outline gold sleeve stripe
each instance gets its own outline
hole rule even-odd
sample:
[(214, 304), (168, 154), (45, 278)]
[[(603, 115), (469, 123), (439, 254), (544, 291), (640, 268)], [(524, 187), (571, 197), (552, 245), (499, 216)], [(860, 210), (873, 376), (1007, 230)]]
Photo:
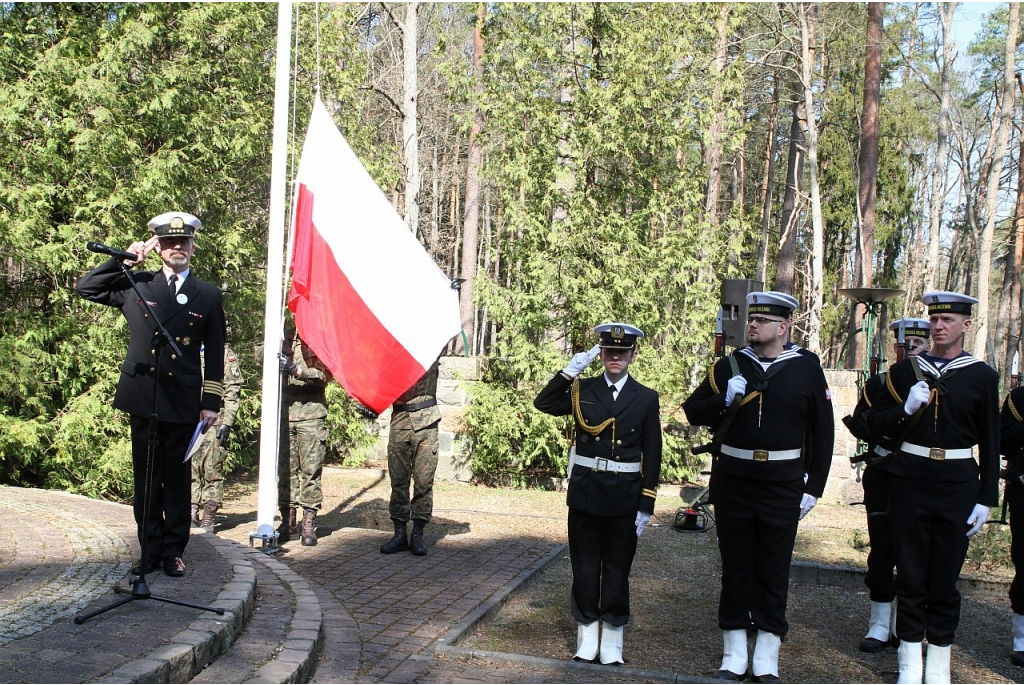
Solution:
[(868, 398), (866, 383), (862, 393), (862, 398), (869, 408), (873, 406), (871, 401), (869, 397)]
[(1024, 417), (1019, 413), (1013, 402), (1012, 398), (1008, 398), (1008, 402), (1007, 403), (1012, 415), (1013, 415), (1017, 422), (1024, 421)]
[(657, 493), (655, 490), (644, 488), (641, 493), (641, 495), (653, 498), (657, 498)]
[(715, 380), (715, 371), (718, 364), (722, 362), (722, 358), (721, 358), (715, 362), (710, 372), (708, 377), (711, 387), (713, 391), (716, 395), (722, 392), (718, 387)]
[(211, 381), (205, 381), (203, 385), (203, 393), (214, 394), (222, 397), (224, 392), (224, 387), (222, 383)]
[(892, 384), (892, 373), (886, 375), (886, 385), (890, 393), (895, 400), (899, 403), (903, 403), (904, 401), (899, 395)]

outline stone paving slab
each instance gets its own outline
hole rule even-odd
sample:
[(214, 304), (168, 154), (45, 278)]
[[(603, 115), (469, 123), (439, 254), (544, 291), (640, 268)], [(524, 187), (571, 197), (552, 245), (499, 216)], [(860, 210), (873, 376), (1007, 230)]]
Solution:
[[(253, 606), (256, 576), (235, 543), (204, 534), (193, 535), (185, 555), (186, 577), (172, 579), (159, 572), (146, 576), (152, 599), (135, 598), (76, 626), (72, 618), (128, 598), (113, 592), (115, 585), (127, 589), (128, 569), (139, 553), (131, 507), (53, 491), (0, 487), (0, 541), (5, 542), (0, 569), (0, 670), (2, 682), (186, 682), (205, 659), (213, 659), (234, 631), (240, 630)], [(228, 610), (222, 617), (203, 610), (155, 600), (155, 596), (204, 606), (219, 605)], [(222, 592), (226, 583), (235, 581), (231, 594)]]

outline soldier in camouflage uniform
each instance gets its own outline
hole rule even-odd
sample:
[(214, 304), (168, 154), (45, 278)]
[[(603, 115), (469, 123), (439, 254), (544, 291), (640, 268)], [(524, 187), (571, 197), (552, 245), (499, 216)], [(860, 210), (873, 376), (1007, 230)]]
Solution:
[(329, 371), (293, 330), (288, 330), (281, 359), (281, 372), (287, 375), (282, 384), (282, 426), (287, 425), (287, 430), (281, 430), (281, 446), (279, 450), (279, 502), (282, 514), (282, 524), (278, 531), (280, 541), (285, 542), (298, 535), (297, 508), (303, 508), (301, 542), (303, 546), (316, 546), (315, 518), (322, 505), (321, 473), (326, 449), (325, 444), (327, 433), (325, 422), (327, 414), (325, 387), (332, 377)]
[[(381, 553), (391, 554), (411, 549), (412, 555), (423, 556), (428, 554), (422, 538), (424, 527), (431, 519), (433, 503), (432, 487), (437, 464), (438, 446), (438, 427), (441, 417), (436, 398), (439, 364), (436, 360), (417, 383), (394, 402), (388, 441), (388, 466), (392, 487), (389, 510), (394, 526), (394, 537), (380, 547)], [(411, 517), (413, 524), (411, 540), (407, 539), (406, 526)], [(409, 494), (410, 478), (413, 482), (413, 495), (411, 501)]]
[[(228, 437), (240, 404), (240, 391), (244, 381), (236, 353), (225, 342), (224, 349), (224, 387), (223, 404), (213, 428), (206, 431), (201, 445), (193, 456), (191, 466), (192, 487), (191, 522), (194, 527), (203, 527), (207, 532), (214, 533), (216, 512), (222, 506), (223, 492), (223, 465), (226, 457)], [(198, 514), (201, 509), (202, 513), (201, 521)], [(228, 326), (228, 339), (231, 334)]]

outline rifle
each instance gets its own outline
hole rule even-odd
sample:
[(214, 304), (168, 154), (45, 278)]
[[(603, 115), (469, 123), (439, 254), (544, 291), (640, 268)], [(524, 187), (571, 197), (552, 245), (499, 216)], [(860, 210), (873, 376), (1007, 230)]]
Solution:
[(896, 361), (898, 362), (903, 360), (910, 356), (909, 354), (910, 348), (909, 342), (906, 338), (905, 329), (905, 320), (901, 318), (899, 322), (897, 333), (897, 338)]
[(720, 306), (716, 316), (716, 325), (714, 337), (714, 355), (717, 357), (722, 357), (725, 353), (725, 346), (726, 338), (723, 325), (723, 308)]

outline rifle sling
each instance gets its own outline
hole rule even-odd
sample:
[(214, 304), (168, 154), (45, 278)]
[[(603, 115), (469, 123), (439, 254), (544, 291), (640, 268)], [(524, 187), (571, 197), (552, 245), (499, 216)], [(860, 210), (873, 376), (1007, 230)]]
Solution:
[[(741, 398), (735, 398), (723, 418), (714, 431), (711, 446), (712, 460), (717, 459), (725, 436), (736, 417), (740, 408), (745, 404), (761, 395), (761, 390), (757, 390)], [(785, 364), (785, 360), (780, 364), (773, 364), (762, 380), (766, 383)], [(741, 374), (734, 355), (728, 357), (733, 377)]]

